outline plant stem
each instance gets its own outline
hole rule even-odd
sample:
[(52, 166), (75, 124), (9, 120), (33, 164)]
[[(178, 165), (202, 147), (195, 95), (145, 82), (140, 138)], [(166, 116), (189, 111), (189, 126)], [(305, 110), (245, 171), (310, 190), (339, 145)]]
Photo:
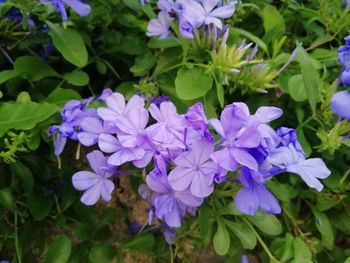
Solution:
[(22, 263), (21, 256), (21, 252), (19, 247), (18, 236), (18, 227), (17, 222), (18, 224), (17, 216), (17, 212), (15, 212), (15, 242), (16, 254), (18, 262), (18, 263)]
[(259, 242), (265, 251), (269, 258), (271, 263), (280, 263), (280, 261), (275, 258), (269, 249), (260, 236), (255, 229), (246, 218), (243, 218), (243, 219), (245, 222), (251, 229), (254, 233)]

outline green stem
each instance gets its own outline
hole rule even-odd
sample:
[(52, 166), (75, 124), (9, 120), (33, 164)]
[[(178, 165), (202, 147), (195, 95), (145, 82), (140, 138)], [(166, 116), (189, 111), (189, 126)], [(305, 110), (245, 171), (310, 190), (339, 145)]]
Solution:
[(19, 247), (18, 234), (18, 227), (17, 222), (18, 224), (17, 216), (17, 212), (15, 212), (15, 242), (16, 254), (18, 262), (18, 263), (22, 263), (21, 256), (21, 252)]
[(246, 218), (243, 218), (243, 219), (245, 222), (251, 229), (254, 233), (259, 242), (265, 251), (268, 256), (270, 260), (270, 262), (275, 263), (280, 263), (280, 261), (275, 258), (265, 243), (255, 229)]

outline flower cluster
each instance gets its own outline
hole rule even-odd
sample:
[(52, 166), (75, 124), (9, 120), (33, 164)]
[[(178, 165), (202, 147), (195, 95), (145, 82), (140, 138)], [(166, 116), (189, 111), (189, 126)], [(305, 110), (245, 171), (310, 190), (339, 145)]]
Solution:
[[(339, 77), (340, 81), (347, 87), (350, 87), (350, 36), (345, 37), (346, 44), (339, 47), (338, 52), (338, 61), (342, 64), (342, 68), (341, 73)], [(331, 109), (341, 118), (350, 119), (350, 112), (348, 108), (350, 101), (350, 91), (340, 91), (335, 93), (332, 99), (331, 104)]]
[[(168, 239), (174, 236), (173, 228), (181, 226), (184, 214), (195, 214), (196, 210), (214, 190), (215, 184), (236, 182), (242, 185), (235, 198), (236, 208), (242, 212), (251, 215), (260, 208), (267, 213), (280, 213), (281, 209), (278, 202), (265, 185), (272, 177), (284, 172), (298, 174), (308, 186), (321, 191), (323, 186), (318, 179), (323, 179), (331, 174), (321, 159), (317, 158), (306, 159), (302, 148), (293, 129), (282, 127), (274, 131), (268, 123), (282, 116), (282, 110), (275, 107), (260, 107), (252, 116), (245, 103), (233, 103), (225, 107), (219, 119), (207, 119), (202, 104), (198, 103), (189, 108), (185, 114), (179, 114), (171, 101), (163, 101), (158, 105), (151, 103), (147, 109), (144, 99), (138, 95), (134, 95), (127, 102), (122, 94), (107, 90), (101, 97), (107, 106), (94, 109), (87, 107), (90, 99), (81, 103), (77, 101), (68, 101), (61, 114), (63, 121), (62, 125), (55, 125), (49, 130), (58, 132), (56, 138), (56, 154), (60, 153), (67, 137), (87, 146), (98, 145), (100, 151), (95, 150), (87, 156), (93, 172), (83, 171), (76, 173), (72, 179), (75, 188), (84, 192), (81, 201), (88, 205), (95, 204), (101, 196), (106, 201), (110, 200), (114, 186), (111, 177), (121, 175), (125, 162), (148, 171), (144, 184), (139, 187), (139, 194), (149, 202), (149, 224), (154, 217), (164, 222), (164, 231)], [(210, 126), (216, 131), (218, 140), (210, 133)], [(239, 175), (233, 181), (234, 173)]]
[(214, 33), (218, 29), (223, 29), (222, 19), (230, 18), (233, 15), (236, 5), (234, 1), (223, 6), (219, 0), (159, 0), (157, 5), (160, 11), (155, 19), (151, 19), (148, 25), (148, 29), (147, 36), (157, 36), (162, 39), (167, 38), (170, 34), (170, 29), (177, 21), (178, 25), (178, 30), (183, 38), (190, 39), (194, 37), (198, 29), (203, 28), (210, 30), (210, 24)]

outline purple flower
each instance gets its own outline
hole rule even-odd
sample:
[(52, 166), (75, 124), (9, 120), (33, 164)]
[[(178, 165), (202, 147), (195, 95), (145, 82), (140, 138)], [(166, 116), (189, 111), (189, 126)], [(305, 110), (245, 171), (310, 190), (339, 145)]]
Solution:
[(113, 183), (110, 179), (115, 173), (117, 167), (112, 166), (107, 163), (107, 158), (99, 151), (94, 151), (88, 154), (87, 153), (87, 158), (91, 168), (92, 168), (93, 172), (87, 171), (81, 171), (74, 174), (72, 178), (73, 185), (76, 189), (81, 191), (85, 191), (81, 198), (81, 202), (87, 205), (92, 205), (96, 203), (100, 197), (106, 201), (111, 201), (111, 194), (115, 187)]
[(220, 117), (220, 121), (216, 119), (209, 120), (211, 124), (219, 135), (221, 136), (220, 149), (212, 154), (211, 157), (219, 166), (229, 171), (235, 171), (240, 164), (254, 170), (258, 170), (258, 164), (254, 157), (246, 150), (250, 148), (256, 148), (261, 143), (261, 137), (257, 128), (257, 122), (249, 122), (247, 118), (250, 114), (246, 112), (246, 106), (242, 108), (242, 103), (233, 103), (233, 104), (226, 106)]
[(156, 96), (151, 98), (150, 103), (151, 104), (155, 104), (158, 108), (162, 102), (166, 102), (170, 101), (169, 97), (165, 95), (159, 95), (161, 96)]
[(113, 90), (109, 88), (105, 88), (102, 92), (102, 93), (97, 99), (97, 101), (101, 102), (105, 102), (107, 98), (108, 97), (112, 95), (113, 94)]
[(154, 36), (158, 36), (160, 39), (164, 39), (168, 37), (170, 33), (169, 29), (169, 25), (167, 20), (167, 16), (165, 13), (161, 12), (159, 12), (157, 18), (155, 18), (150, 20), (147, 27), (147, 31), (146, 35), (150, 37)]
[(64, 4), (66, 4), (72, 8), (79, 16), (86, 16), (90, 13), (91, 9), (90, 5), (87, 4), (79, 0), (38, 0), (45, 5), (52, 4), (55, 8), (60, 14), (63, 20), (63, 21), (67, 21), (68, 17), (67, 16), (66, 10), (64, 6)]
[(209, 142), (213, 142), (214, 138), (213, 137), (209, 131), (208, 126), (209, 123), (205, 115), (203, 105), (200, 103), (196, 103), (196, 104), (189, 108), (184, 116), (187, 121), (192, 129), (196, 132), (194, 136), (196, 136), (198, 141), (198, 133), (206, 140)]
[(270, 151), (269, 155), (267, 158), (267, 162), (274, 166), (276, 166), (280, 169), (288, 172), (298, 174), (302, 179), (309, 187), (314, 188), (318, 191), (322, 191), (323, 186), (318, 179), (324, 179), (328, 177), (331, 173), (324, 163), (320, 158), (314, 158), (306, 159), (295, 147), (291, 142), (288, 146), (282, 146)]
[(58, 125), (52, 125), (49, 130), (49, 134), (55, 134), (55, 145), (54, 143), (55, 151), (55, 155), (58, 156), (61, 154), (68, 138), (72, 140), (78, 140), (78, 134), (79, 126), (85, 118), (90, 117), (96, 117), (97, 113), (95, 109), (86, 109), (85, 107), (89, 101), (83, 103), (77, 100), (71, 100), (66, 103), (61, 112), (62, 124)]
[(350, 92), (346, 91), (340, 91), (336, 93), (335, 93), (332, 98), (331, 101), (331, 108), (334, 113), (341, 118), (350, 119), (350, 112), (349, 108), (350, 102)]
[(115, 123), (119, 131), (117, 134), (118, 139), (124, 147), (136, 147), (143, 138), (142, 134), (144, 133), (145, 128), (148, 123), (149, 117), (148, 111), (144, 108), (137, 108), (130, 111), (127, 117), (122, 116), (118, 118)]
[(157, 218), (164, 221), (169, 227), (177, 227), (181, 226), (182, 217), (187, 211), (197, 207), (202, 204), (203, 200), (204, 199), (193, 196), (188, 190), (182, 191), (174, 191), (170, 186), (168, 181), (168, 177), (165, 175), (158, 176), (152, 172), (147, 176), (146, 181), (148, 186), (153, 192), (151, 199), (155, 210), (154, 213)]
[(180, 2), (182, 3), (183, 11), (182, 16), (184, 20), (183, 22), (189, 22), (193, 27), (198, 28), (203, 25), (207, 25), (214, 24), (217, 28), (222, 29), (222, 23), (220, 19), (230, 18), (233, 14), (235, 10), (235, 3), (229, 3), (221, 7), (217, 7), (219, 0), (204, 0), (200, 2), (193, 0), (184, 0)]
[(184, 140), (185, 135), (184, 133), (185, 127), (184, 123), (184, 119), (177, 113), (176, 108), (174, 104), (170, 102), (162, 102), (159, 108), (154, 104), (150, 104), (149, 111), (151, 115), (157, 122), (146, 129), (147, 133), (149, 137), (155, 145), (170, 149), (179, 148), (185, 149)]
[(127, 162), (143, 159), (145, 152), (142, 148), (135, 147), (131, 148), (127, 148), (123, 146), (122, 145), (117, 138), (112, 135), (108, 134), (101, 134), (98, 140), (98, 144), (101, 150), (106, 153), (112, 153), (112, 154), (108, 159), (108, 163), (111, 165), (119, 166)]
[(182, 191), (189, 187), (192, 194), (197, 197), (206, 197), (210, 195), (214, 189), (214, 185), (213, 182), (215, 174), (218, 172), (218, 167), (214, 162), (210, 160), (210, 156), (214, 150), (214, 145), (205, 141), (200, 141), (193, 144), (191, 151), (188, 151), (181, 154), (173, 161), (177, 165), (170, 173), (168, 179), (170, 186), (176, 191)]
[(123, 95), (119, 93), (116, 92), (106, 98), (106, 102), (107, 108), (103, 107), (98, 108), (97, 113), (98, 111), (98, 114), (103, 120), (108, 121), (115, 121), (120, 117), (122, 116), (127, 117), (130, 112), (131, 111), (138, 108), (143, 108), (144, 106), (144, 101), (141, 96), (136, 95), (132, 96), (126, 104), (125, 99)]
[(79, 132), (77, 136), (80, 143), (85, 146), (91, 146), (97, 143), (98, 141), (99, 135), (103, 133), (106, 133), (106, 129), (105, 129), (103, 124), (102, 121), (96, 118), (90, 117), (86, 117), (88, 118), (84, 118), (82, 122), (80, 123), (80, 127), (81, 131)]
[(281, 145), (288, 146), (291, 142), (295, 148), (300, 155), (302, 156), (306, 155), (305, 154), (302, 148), (302, 147), (297, 138), (297, 134), (295, 130), (290, 128), (284, 127), (279, 127), (276, 132), (281, 139)]
[(256, 171), (252, 171), (247, 168), (243, 167), (240, 175), (238, 180), (243, 184), (243, 188), (237, 192), (235, 199), (235, 203), (238, 210), (246, 214), (250, 215), (254, 215), (260, 207), (265, 213), (272, 214), (277, 214), (281, 212), (281, 209), (276, 199), (266, 187), (264, 183), (264, 179), (260, 173)]
[(241, 263), (249, 263), (248, 257), (245, 255), (243, 255), (241, 259)]

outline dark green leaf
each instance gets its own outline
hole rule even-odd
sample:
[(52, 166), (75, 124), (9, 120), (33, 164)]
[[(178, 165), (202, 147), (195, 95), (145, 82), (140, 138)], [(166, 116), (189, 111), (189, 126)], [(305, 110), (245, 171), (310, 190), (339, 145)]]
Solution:
[[(28, 199), (28, 206), (31, 213), (35, 221), (36, 220), (41, 220), (48, 216), (50, 212), (53, 205), (53, 196), (44, 196), (40, 188), (37, 187), (29, 194)], [(50, 191), (48, 188), (48, 192)]]
[(132, 250), (139, 251), (148, 251), (152, 248), (155, 243), (155, 239), (153, 235), (149, 233), (142, 233), (134, 236), (127, 240), (123, 243), (122, 247), (125, 248)]
[(89, 254), (89, 262), (92, 263), (108, 263), (112, 262), (113, 257), (116, 255), (117, 251), (117, 250), (110, 245), (104, 244), (102, 245), (96, 246), (92, 248)]
[(31, 192), (32, 189), (34, 184), (34, 180), (33, 175), (30, 169), (25, 165), (21, 162), (17, 160), (16, 162), (11, 164), (11, 171), (17, 175), (20, 181), (22, 188), (26, 192)]
[(49, 28), (49, 33), (57, 50), (61, 53), (66, 60), (78, 67), (83, 67), (87, 64), (88, 60), (88, 55), (86, 47), (84, 41), (82, 37), (78, 32), (73, 29), (69, 28), (65, 29), (60, 26), (61, 25), (56, 24), (46, 21)]
[(14, 65), (14, 69), (18, 75), (25, 79), (36, 81), (49, 77), (57, 77), (61, 76), (46, 63), (40, 59), (36, 57), (32, 56), (22, 56), (24, 57), (20, 57), (15, 61)]

